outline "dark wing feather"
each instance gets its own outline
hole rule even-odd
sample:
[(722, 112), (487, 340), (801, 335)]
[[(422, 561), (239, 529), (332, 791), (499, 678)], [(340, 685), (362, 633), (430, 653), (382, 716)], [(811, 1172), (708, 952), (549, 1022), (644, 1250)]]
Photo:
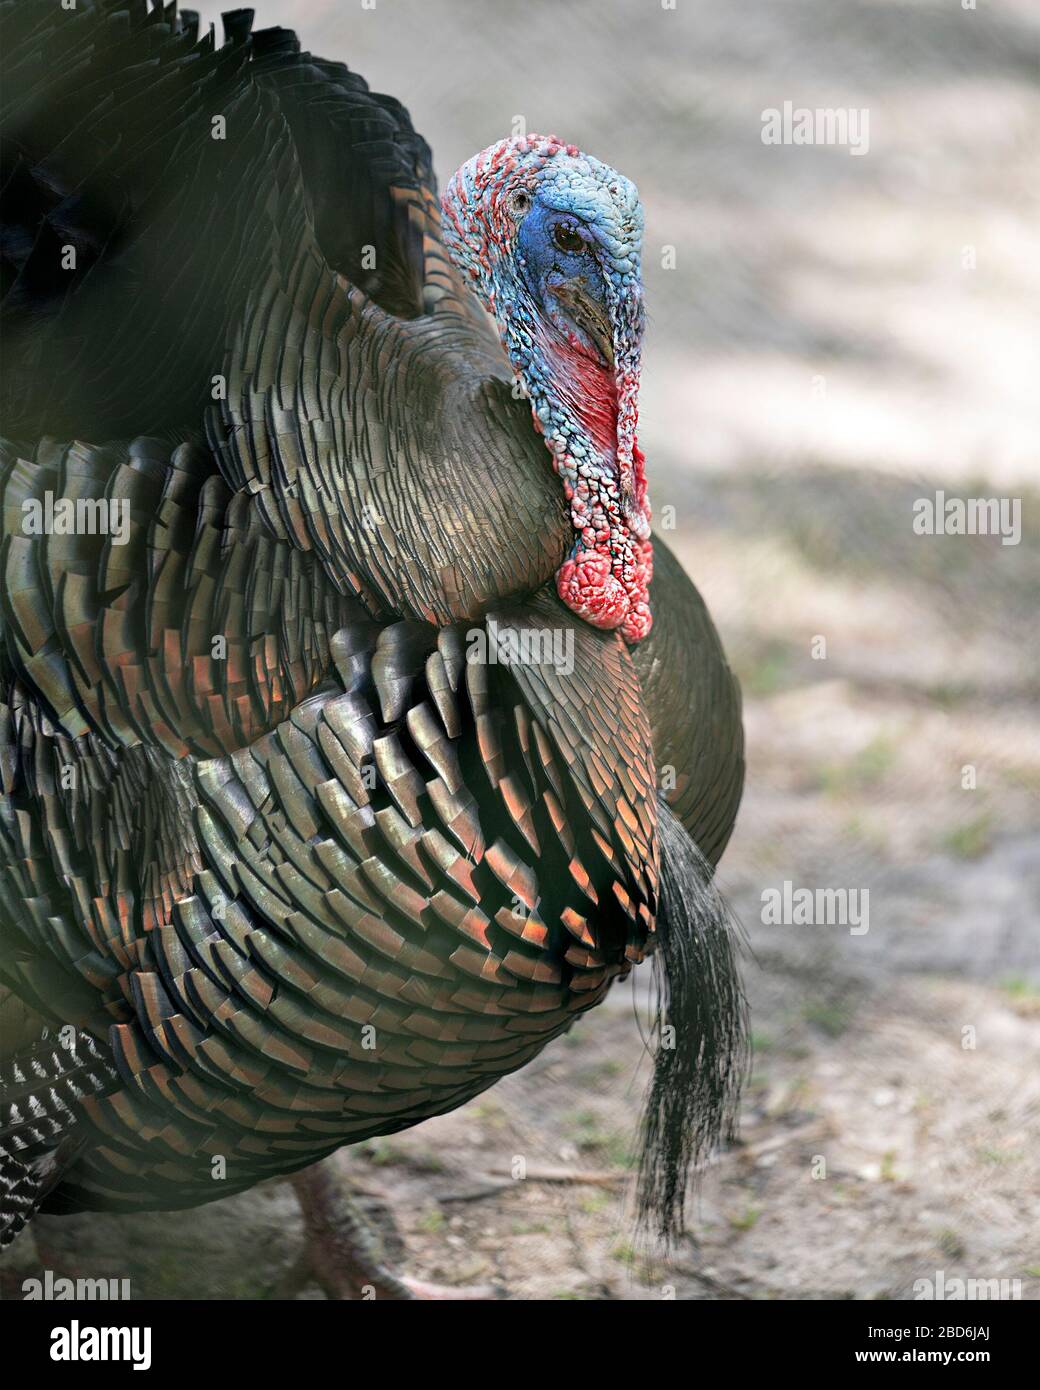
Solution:
[(412, 319), (450, 290), (461, 304), (462, 295), (441, 251), (430, 153), (398, 101), (374, 93), (343, 65), (312, 59), (286, 29), (251, 32), (251, 10), (225, 16), (226, 43), (198, 36), (195, 17), (147, 0), (85, 0), (72, 11), (45, 0), (6, 0), (0, 6), (4, 75), (0, 98), (2, 128), (3, 326), (8, 365), (2, 411), (6, 433), (29, 440), (48, 434), (99, 439), (199, 427), (224, 350), (268, 261), (281, 212), (306, 202), (323, 259), (390, 313)]

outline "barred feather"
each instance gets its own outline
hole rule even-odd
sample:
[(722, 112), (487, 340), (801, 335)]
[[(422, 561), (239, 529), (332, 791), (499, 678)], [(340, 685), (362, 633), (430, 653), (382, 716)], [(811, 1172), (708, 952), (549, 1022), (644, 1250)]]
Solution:
[[(85, 1141), (77, 1120), (80, 1105), (88, 1098), (114, 1090), (118, 1076), (105, 1050), (88, 1035), (62, 1029), (63, 1042), (46, 1037), (0, 1062), (0, 1248), (10, 1243), (35, 1213), (64, 1174)], [(0, 996), (0, 1008), (8, 1001)]]

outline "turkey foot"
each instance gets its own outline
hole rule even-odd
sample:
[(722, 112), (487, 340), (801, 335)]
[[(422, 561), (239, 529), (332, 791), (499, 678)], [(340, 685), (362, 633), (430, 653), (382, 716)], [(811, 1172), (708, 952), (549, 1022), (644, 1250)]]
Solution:
[(489, 1287), (463, 1287), (443, 1286), (396, 1275), (383, 1264), (374, 1235), (342, 1176), (335, 1169), (332, 1159), (304, 1169), (290, 1178), (302, 1211), (305, 1236), (304, 1249), (290, 1272), (273, 1293), (273, 1297), (289, 1297), (312, 1281), (332, 1300), (370, 1299), (415, 1300), (494, 1299), (497, 1291)]

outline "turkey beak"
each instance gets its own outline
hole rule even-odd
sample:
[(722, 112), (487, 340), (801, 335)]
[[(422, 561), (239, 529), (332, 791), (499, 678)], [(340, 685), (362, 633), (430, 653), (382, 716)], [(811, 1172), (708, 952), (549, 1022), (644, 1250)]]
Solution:
[(555, 293), (565, 306), (574, 322), (596, 346), (607, 366), (613, 368), (615, 359), (614, 352), (614, 333), (608, 311), (588, 293), (583, 279), (569, 280), (556, 288)]
[(582, 295), (580, 299), (581, 313), (581, 325), (597, 347), (608, 367), (613, 368), (615, 360), (612, 325), (604, 309), (588, 296)]

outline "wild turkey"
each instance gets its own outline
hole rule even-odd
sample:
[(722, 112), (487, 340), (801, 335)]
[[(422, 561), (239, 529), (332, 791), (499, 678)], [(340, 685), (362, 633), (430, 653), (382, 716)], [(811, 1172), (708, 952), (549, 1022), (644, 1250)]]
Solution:
[[(294, 1173), (314, 1236), (338, 1218), (320, 1160), (344, 1144), (399, 1130), (458, 1106), (531, 1058), (654, 951), (677, 1045), (659, 1047), (646, 1122), (641, 1201), (664, 1234), (680, 1225), (689, 1163), (730, 1123), (743, 1062), (743, 1006), (730, 935), (711, 877), (734, 823), (743, 772), (739, 693), (701, 599), (661, 540), (652, 540), (636, 413), (642, 328), (641, 209), (631, 182), (551, 137), (506, 139), (465, 164), (437, 203), (430, 154), (401, 105), (277, 28), (252, 33), (252, 11), (229, 13), (219, 46), (190, 12), (142, 0), (91, 0), (68, 12), (48, 0), (2, 3), (4, 339), (1, 978), (5, 989), (0, 1221), (9, 1240), (35, 1211), (178, 1209)], [(326, 1287), (407, 1296), (409, 1287), (370, 1266), (360, 1231), (343, 1215)]]

